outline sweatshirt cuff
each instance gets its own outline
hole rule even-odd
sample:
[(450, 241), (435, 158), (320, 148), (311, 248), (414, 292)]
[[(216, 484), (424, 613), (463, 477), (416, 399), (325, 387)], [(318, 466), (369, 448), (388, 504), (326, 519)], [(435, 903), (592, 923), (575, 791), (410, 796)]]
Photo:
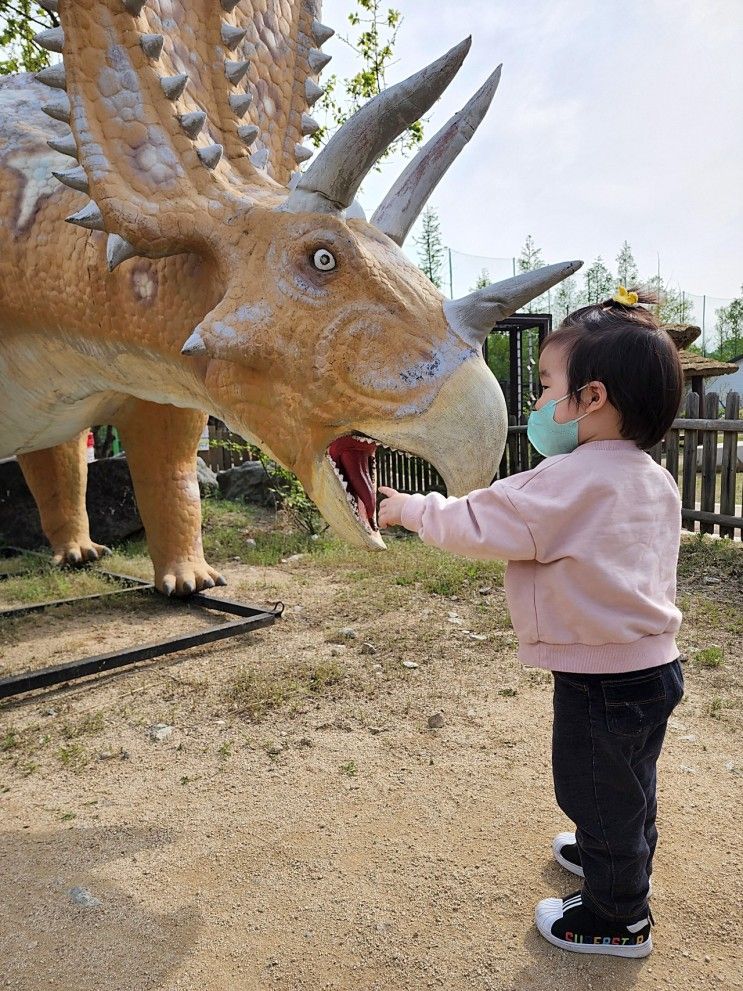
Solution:
[(403, 505), (401, 513), (401, 523), (407, 529), (416, 532), (420, 530), (422, 523), (422, 519), (425, 506), (425, 496), (421, 494), (414, 494), (409, 496)]

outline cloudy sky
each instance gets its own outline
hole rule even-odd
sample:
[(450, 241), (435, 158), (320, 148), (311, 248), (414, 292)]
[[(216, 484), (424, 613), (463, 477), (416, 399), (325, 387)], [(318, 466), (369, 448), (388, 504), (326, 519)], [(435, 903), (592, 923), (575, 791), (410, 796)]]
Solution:
[[(474, 45), (462, 69), (430, 116), (425, 133), (430, 136), (466, 101), (499, 62), (504, 62), (502, 81), (487, 118), (433, 196), (446, 245), (467, 254), (505, 258), (518, 253), (526, 235), (532, 233), (547, 261), (602, 256), (612, 268), (623, 239), (629, 240), (643, 275), (654, 274), (659, 261), (662, 276), (685, 291), (724, 299), (739, 295), (743, 274), (743, 4), (736, 0), (463, 0), (395, 0), (404, 17), (397, 44), (398, 62), (389, 73), (388, 83), (404, 78), (471, 32)], [(400, 169), (394, 164), (366, 181), (360, 199), (369, 213)], [(342, 33), (353, 0), (323, 0), (323, 20)], [(337, 37), (324, 47), (336, 57), (328, 70), (344, 75), (359, 65)]]

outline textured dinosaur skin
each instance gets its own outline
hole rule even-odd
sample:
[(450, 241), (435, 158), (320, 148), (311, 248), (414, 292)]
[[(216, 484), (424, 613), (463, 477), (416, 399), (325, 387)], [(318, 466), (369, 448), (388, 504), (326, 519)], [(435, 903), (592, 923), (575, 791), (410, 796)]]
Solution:
[[(23, 75), (0, 82), (0, 378), (0, 457), (17, 454), (57, 560), (73, 564), (95, 559), (103, 549), (91, 541), (84, 503), (86, 465), (81, 437), (90, 425), (112, 422), (122, 434), (160, 590), (180, 595), (224, 581), (203, 559), (195, 453), (207, 412), (215, 415), (295, 472), (335, 530), (354, 543), (372, 548), (384, 546), (360, 499), (347, 494), (342, 474), (326, 452), (332, 443), (353, 433), (421, 455), (436, 465), (454, 495), (489, 483), (497, 469), (506, 435), (506, 411), (500, 389), (482, 360), (480, 340), (445, 314), (443, 298), (384, 232), (317, 195), (299, 209), (285, 186), (303, 153), (296, 148), (310, 128), (306, 114), (318, 58), (319, 4), (308, 0), (245, 0), (230, 12), (230, 0), (154, 0), (143, 7), (134, 0), (59, 0), (70, 122), (85, 193), (60, 185), (50, 176), (76, 164), (45, 145), (48, 138), (69, 139), (70, 128), (40, 111), (55, 91)], [(233, 37), (225, 41), (225, 26), (244, 30), (250, 65), (236, 84), (230, 79)], [(124, 238), (128, 256), (107, 265), (107, 234)], [(204, 111), (208, 116), (196, 138), (187, 133), (183, 115)], [(140, 38), (163, 35), (163, 48), (156, 60), (144, 50)], [(183, 93), (163, 92), (181, 71), (190, 75)], [(236, 115), (229, 100), (245, 93), (254, 99)], [(64, 223), (92, 202), (95, 215)], [(237, 130), (253, 124), (257, 136)]]

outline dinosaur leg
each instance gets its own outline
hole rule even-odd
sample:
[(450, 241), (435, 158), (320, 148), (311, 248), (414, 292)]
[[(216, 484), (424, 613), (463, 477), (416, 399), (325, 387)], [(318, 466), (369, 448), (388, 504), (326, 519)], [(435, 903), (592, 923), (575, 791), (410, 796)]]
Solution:
[(53, 549), (55, 564), (79, 565), (95, 560), (110, 552), (108, 548), (91, 541), (85, 499), (87, 476), (86, 443), (88, 430), (65, 443), (47, 449), (19, 455), (18, 461), (26, 481), (39, 509), (42, 528)]
[(166, 595), (183, 595), (226, 583), (223, 577), (208, 565), (203, 556), (201, 533), (201, 506), (196, 470), (196, 454), (206, 415), (198, 411), (133, 399), (126, 402), (117, 413), (115, 423), (121, 434), (134, 486), (138, 507), (146, 529), (148, 545), (155, 569), (155, 585)]

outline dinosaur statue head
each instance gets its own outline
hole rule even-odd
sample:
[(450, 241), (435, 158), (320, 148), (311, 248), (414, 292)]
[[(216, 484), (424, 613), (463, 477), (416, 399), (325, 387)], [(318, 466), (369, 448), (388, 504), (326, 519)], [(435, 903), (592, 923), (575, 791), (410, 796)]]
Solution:
[[(85, 228), (109, 231), (108, 257), (110, 269), (139, 253), (153, 258), (186, 250), (210, 258), (219, 277), (222, 299), (190, 334), (181, 352), (203, 379), (216, 411), (237, 432), (254, 440), (297, 475), (333, 529), (355, 544), (383, 548), (376, 524), (375, 452), (379, 443), (424, 457), (436, 467), (453, 495), (488, 484), (497, 471), (506, 437), (507, 415), (501, 390), (482, 359), (482, 342), (496, 323), (576, 270), (579, 261), (550, 266), (482, 289), (461, 300), (448, 301), (406, 257), (400, 247), (436, 184), (484, 117), (500, 78), (499, 67), (467, 105), (422, 148), (367, 223), (354, 201), (359, 185), (390, 143), (433, 105), (461, 65), (470, 43), (462, 42), (431, 65), (374, 98), (346, 123), (303, 174), (290, 170), (284, 148), (318, 125), (292, 103), (288, 113), (268, 84), (288, 46), (271, 48), (273, 35), (248, 0), (203, 0), (179, 7), (180, 19), (173, 16), (169, 0), (58, 0), (62, 28), (43, 36), (47, 46), (64, 53), (64, 64), (43, 72), (41, 78), (69, 94), (51, 114), (69, 121), (73, 132), (68, 150), (81, 164), (58, 178), (89, 193), (93, 202), (69, 220)], [(315, 45), (328, 38), (315, 0), (298, 0), (289, 82), (304, 68), (308, 78), (328, 60)], [(301, 88), (305, 111), (321, 91), (306, 77)], [(250, 70), (261, 102), (239, 88)], [(292, 144), (293, 164), (310, 156), (299, 143)], [(224, 74), (213, 72), (215, 50), (224, 56)], [(235, 60), (231, 51), (242, 43), (250, 58)]]

